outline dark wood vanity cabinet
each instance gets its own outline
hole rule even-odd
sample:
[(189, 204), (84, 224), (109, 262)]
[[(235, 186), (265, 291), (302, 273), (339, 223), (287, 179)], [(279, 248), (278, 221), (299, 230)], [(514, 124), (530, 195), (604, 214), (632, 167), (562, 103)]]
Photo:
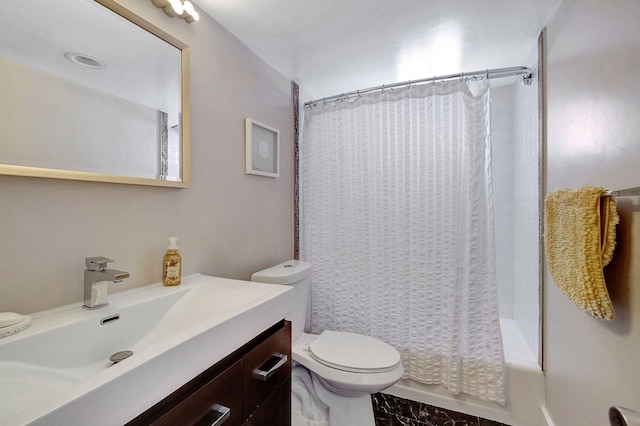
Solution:
[(291, 408), (290, 404), (291, 386), (291, 323), (283, 320), (270, 328), (234, 352), (205, 371), (133, 420), (127, 425), (180, 425), (209, 426), (213, 425), (236, 426), (289, 426), (291, 422)]

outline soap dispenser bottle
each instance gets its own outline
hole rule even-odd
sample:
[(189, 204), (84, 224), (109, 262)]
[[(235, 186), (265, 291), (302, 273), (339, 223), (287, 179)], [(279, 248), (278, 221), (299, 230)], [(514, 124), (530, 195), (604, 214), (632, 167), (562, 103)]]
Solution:
[(177, 242), (178, 238), (174, 237), (169, 237), (169, 245), (167, 246), (166, 253), (163, 258), (163, 286), (178, 286), (181, 282), (181, 256), (178, 252)]

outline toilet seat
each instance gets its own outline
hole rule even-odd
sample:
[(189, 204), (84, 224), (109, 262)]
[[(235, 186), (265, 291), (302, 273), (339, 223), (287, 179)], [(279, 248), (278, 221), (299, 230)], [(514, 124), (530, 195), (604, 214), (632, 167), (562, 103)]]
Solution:
[(312, 358), (320, 363), (329, 367), (348, 372), (369, 374), (387, 372), (395, 369), (400, 362), (400, 355), (392, 346), (369, 336), (354, 333), (326, 330), (308, 345), (309, 352)]

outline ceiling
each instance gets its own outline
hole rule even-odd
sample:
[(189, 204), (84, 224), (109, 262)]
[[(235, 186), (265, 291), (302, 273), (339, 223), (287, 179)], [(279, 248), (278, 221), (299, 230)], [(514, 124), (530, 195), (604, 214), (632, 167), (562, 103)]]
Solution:
[(500, 0), (478, 1), (450, 0), (196, 0), (197, 5), (230, 31), (269, 64), (286, 77), (299, 82), (303, 97), (321, 98), (364, 88), (440, 75), (522, 65), (534, 51), (538, 34), (552, 15), (561, 0)]

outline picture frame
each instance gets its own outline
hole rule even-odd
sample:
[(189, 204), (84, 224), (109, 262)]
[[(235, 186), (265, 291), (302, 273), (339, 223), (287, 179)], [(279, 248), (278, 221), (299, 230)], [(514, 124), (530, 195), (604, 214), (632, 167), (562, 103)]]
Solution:
[(279, 177), (279, 172), (280, 149), (279, 144), (279, 130), (249, 118), (245, 118), (245, 125), (246, 174), (250, 174), (271, 177)]

